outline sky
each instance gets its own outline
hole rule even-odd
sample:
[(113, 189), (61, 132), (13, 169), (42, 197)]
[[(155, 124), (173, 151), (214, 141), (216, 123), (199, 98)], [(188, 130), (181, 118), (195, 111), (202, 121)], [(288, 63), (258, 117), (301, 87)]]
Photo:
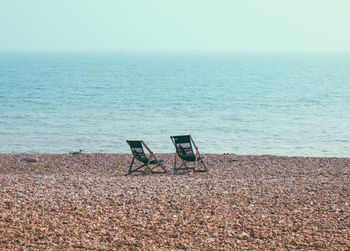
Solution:
[(111, 51), (303, 51), (350, 52), (350, 0), (164, 0), (0, 0), (0, 50), (52, 50)]

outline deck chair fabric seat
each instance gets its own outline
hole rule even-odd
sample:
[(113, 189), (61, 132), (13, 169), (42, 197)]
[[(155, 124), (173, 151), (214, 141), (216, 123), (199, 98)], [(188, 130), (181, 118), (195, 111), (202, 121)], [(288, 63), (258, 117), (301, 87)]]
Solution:
[[(152, 173), (165, 173), (167, 172), (164, 166), (162, 165), (167, 161), (165, 160), (158, 160), (154, 154), (144, 141), (140, 140), (127, 140), (126, 142), (129, 144), (131, 151), (133, 155), (133, 158), (130, 166), (127, 175), (135, 172)], [(133, 167), (135, 159), (141, 162), (143, 164), (142, 165), (138, 167), (133, 169)], [(146, 148), (149, 153), (149, 157), (148, 158), (144, 150), (143, 146)], [(162, 171), (154, 171), (157, 167), (161, 167)]]
[(131, 149), (133, 155), (137, 160), (141, 162), (146, 163), (148, 162), (148, 159), (143, 149), (142, 143), (143, 142), (134, 140), (132, 141), (127, 141)]
[[(183, 170), (199, 172), (206, 172), (207, 170), (206, 164), (203, 160), (204, 158), (200, 153), (197, 146), (194, 141), (191, 135), (182, 135), (180, 136), (172, 136), (170, 137), (176, 149), (174, 167), (174, 171)], [(179, 168), (176, 165), (176, 161), (178, 156), (182, 162), (182, 163)], [(195, 162), (194, 167), (188, 167), (186, 163), (187, 162)], [(203, 166), (202, 167), (201, 169), (197, 169), (198, 163)], [(193, 150), (192, 145), (195, 147), (196, 151), (195, 153)]]

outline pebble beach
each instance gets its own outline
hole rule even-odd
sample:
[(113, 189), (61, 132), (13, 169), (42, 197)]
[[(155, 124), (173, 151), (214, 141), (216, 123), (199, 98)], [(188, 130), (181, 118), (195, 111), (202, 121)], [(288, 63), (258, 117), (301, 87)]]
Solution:
[(131, 154), (122, 154), (82, 153), (75, 154), (0, 154), (0, 250), (67, 250), (200, 250), (264, 250), (268, 249), (347, 250), (350, 244), (350, 158), (287, 157), (283, 156), (247, 156), (231, 154), (204, 154), (209, 171), (205, 173), (172, 173), (174, 154), (156, 154), (158, 158), (166, 159), (167, 174), (134, 175), (126, 176), (132, 158)]

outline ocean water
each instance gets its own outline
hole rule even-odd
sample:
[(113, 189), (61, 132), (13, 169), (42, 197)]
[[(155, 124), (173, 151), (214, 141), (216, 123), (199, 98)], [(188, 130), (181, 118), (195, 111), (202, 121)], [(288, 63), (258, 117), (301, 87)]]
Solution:
[(64, 153), (81, 149), (87, 152), (110, 152), (119, 153), (130, 152), (125, 139), (144, 139), (154, 152), (174, 152), (169, 135), (192, 134), (201, 152), (212, 153), (260, 154), (350, 157), (350, 54), (311, 54), (177, 53), (105, 53), (33, 52), (0, 52), (0, 153), (25, 152)]

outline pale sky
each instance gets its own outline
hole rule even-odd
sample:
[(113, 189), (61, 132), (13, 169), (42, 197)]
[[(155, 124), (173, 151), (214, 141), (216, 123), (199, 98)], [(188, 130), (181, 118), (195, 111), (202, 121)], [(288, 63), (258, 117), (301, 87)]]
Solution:
[(0, 50), (106, 50), (179, 51), (195, 50), (200, 51), (344, 51), (350, 52), (350, 0), (189, 0), (0, 0)]

